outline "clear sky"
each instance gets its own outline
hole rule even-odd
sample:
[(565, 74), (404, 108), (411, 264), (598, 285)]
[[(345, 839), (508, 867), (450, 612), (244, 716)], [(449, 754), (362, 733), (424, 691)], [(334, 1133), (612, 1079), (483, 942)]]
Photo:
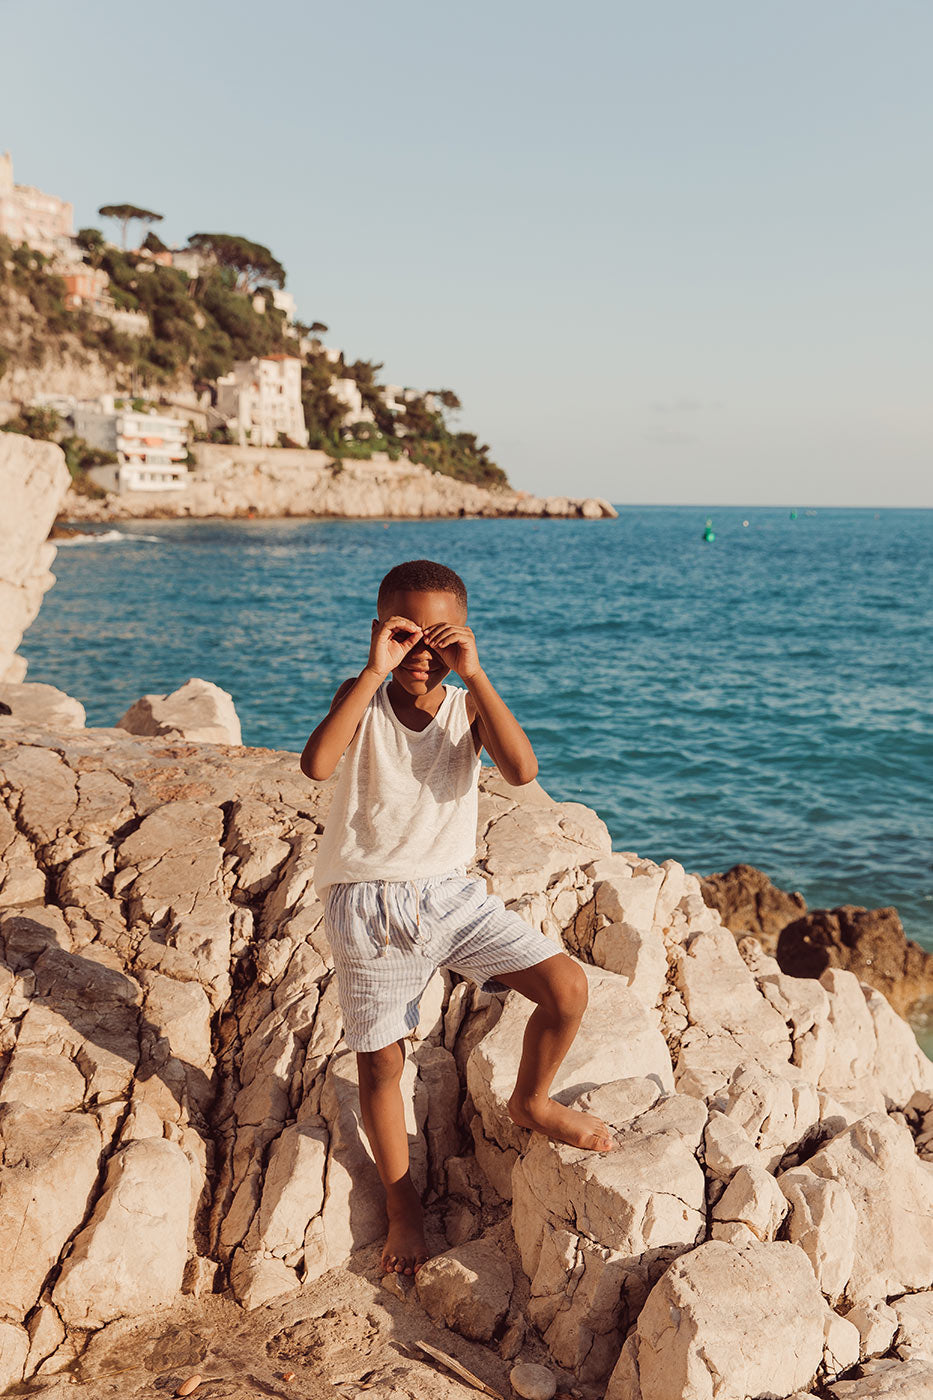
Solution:
[(382, 360), (387, 382), (456, 389), (463, 401), (462, 426), (478, 433), (517, 486), (540, 492), (597, 493), (618, 502), (933, 506), (931, 375), (933, 224), (933, 9), (928, 0), (583, 0), (477, 0), (455, 5), (417, 0), (277, 0), (265, 6), (238, 0), (168, 0), (142, 9), (110, 0), (0, 0), (0, 148), (12, 151), (16, 179), (73, 200), (77, 226), (100, 225), (99, 205), (130, 200), (164, 214), (159, 236), (174, 244), (196, 231), (232, 231), (268, 245), (284, 265), (303, 320), (321, 319), (348, 356)]

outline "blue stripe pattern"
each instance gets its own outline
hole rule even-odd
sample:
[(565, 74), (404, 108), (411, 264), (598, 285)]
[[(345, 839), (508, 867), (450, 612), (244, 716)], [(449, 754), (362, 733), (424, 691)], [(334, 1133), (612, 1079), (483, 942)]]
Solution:
[(417, 1027), (421, 995), (434, 971), (443, 966), (491, 991), (504, 989), (496, 975), (527, 969), (562, 951), (558, 945), (506, 907), (499, 896), (488, 894), (485, 882), (460, 868), (443, 874), (402, 881), (380, 880), (332, 884), (325, 899), (325, 931), (333, 951), (346, 1039), (349, 1048), (362, 1053), (381, 1049), (410, 1034)]

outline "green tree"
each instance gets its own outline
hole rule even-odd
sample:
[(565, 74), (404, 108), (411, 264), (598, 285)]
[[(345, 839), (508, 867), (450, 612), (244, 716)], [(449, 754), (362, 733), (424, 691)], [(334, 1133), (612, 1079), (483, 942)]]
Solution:
[(147, 235), (141, 246), (145, 250), (155, 253), (165, 253), (170, 251), (167, 246), (153, 230), (150, 230)]
[(52, 407), (24, 405), (16, 416), (4, 425), (2, 430), (21, 434), (36, 439), (50, 441), (56, 440), (61, 428), (61, 422), (58, 412)]
[(94, 268), (100, 267), (106, 250), (106, 242), (100, 230), (92, 227), (81, 228), (76, 235), (75, 241), (85, 252), (85, 260)]
[(236, 276), (236, 291), (251, 293), (264, 280), (276, 287), (283, 288), (285, 284), (285, 269), (265, 246), (239, 236), (217, 233), (195, 233), (189, 239), (189, 247), (205, 252), (215, 260), (221, 268), (231, 268)]
[(121, 226), (122, 247), (125, 253), (127, 240), (127, 229), (130, 222), (152, 223), (162, 220), (164, 216), (134, 205), (127, 204), (112, 204), (103, 206), (98, 209), (98, 213), (103, 217), (112, 218), (118, 221)]

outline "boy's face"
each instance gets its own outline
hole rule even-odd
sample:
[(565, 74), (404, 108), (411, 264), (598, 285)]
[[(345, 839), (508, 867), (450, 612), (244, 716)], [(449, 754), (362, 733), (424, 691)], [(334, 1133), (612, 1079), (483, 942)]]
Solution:
[[(417, 591), (401, 590), (387, 596), (377, 609), (380, 622), (396, 615), (406, 618), (423, 629), (439, 622), (463, 627), (467, 619), (467, 612), (453, 593), (446, 591)], [(412, 695), (423, 695), (438, 685), (450, 671), (436, 653), (432, 652), (423, 640), (419, 640), (393, 671), (393, 679)]]

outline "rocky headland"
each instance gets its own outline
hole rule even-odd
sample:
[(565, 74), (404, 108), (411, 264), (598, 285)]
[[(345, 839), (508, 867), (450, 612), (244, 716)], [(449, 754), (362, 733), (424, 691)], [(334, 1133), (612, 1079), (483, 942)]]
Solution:
[[(475, 1393), (616, 1400), (879, 1400), (933, 1396), (933, 1066), (884, 995), (846, 968), (827, 966), (816, 976), (791, 976), (753, 935), (732, 932), (683, 866), (613, 851), (605, 824), (584, 805), (554, 802), (536, 783), (513, 791), (494, 769), (484, 770), (475, 870), (503, 899), (585, 966), (590, 1007), (554, 1089), (610, 1123), (616, 1147), (604, 1157), (558, 1145), (516, 1128), (506, 1111), (529, 1005), (515, 994), (493, 997), (446, 973), (430, 983), (405, 1068), (413, 1171), (427, 1204), (432, 1257), (413, 1284), (378, 1274), (383, 1200), (359, 1115), (354, 1056), (346, 1048), (312, 867), (334, 784), (306, 781), (293, 754), (241, 746), (233, 708), (205, 681), (138, 701), (112, 728), (87, 729), (81, 704), (49, 687), (27, 684), (14, 654), (0, 701), (0, 1389), (55, 1400), (193, 1393), (213, 1397), (370, 1396), (375, 1400), (462, 1400)], [(806, 914), (792, 898), (735, 896), (736, 923), (772, 914), (784, 930)], [(42, 517), (18, 557), (16, 579), (47, 578), (49, 557)]]
[(200, 443), (194, 445), (196, 464), (184, 489), (91, 498), (70, 491), (61, 508), (61, 518), (70, 521), (113, 521), (138, 518), (334, 517), (338, 518), (523, 517), (616, 518), (614, 506), (598, 498), (539, 497), (506, 489), (493, 489), (462, 481), (404, 459), (393, 461), (382, 455), (363, 461), (331, 459), (325, 452), (299, 449), (238, 448)]
[[(884, 997), (847, 970), (792, 978), (749, 936), (738, 942), (682, 866), (612, 851), (604, 823), (579, 803), (555, 803), (535, 784), (516, 791), (485, 770), (476, 870), (515, 909), (584, 963), (590, 982), (590, 1009), (556, 1087), (562, 1098), (589, 1106), (611, 1123), (617, 1148), (605, 1158), (554, 1144), (516, 1128), (505, 1109), (529, 1007), (517, 995), (489, 996), (447, 974), (430, 984), (406, 1069), (414, 1173), (428, 1203), (435, 1257), (412, 1288), (379, 1282), (377, 1247), (384, 1225), (379, 1185), (359, 1119), (354, 1056), (344, 1048), (331, 959), (310, 877), (333, 786), (305, 781), (292, 754), (184, 739), (163, 705), (160, 734), (85, 728), (63, 699), (51, 730), (48, 687), (6, 685), (0, 731), (0, 926), (3, 1305), (1, 1380), (46, 1396), (134, 1394), (196, 1367), (211, 1395), (314, 1394), (321, 1379), (380, 1400), (468, 1393), (408, 1350), (419, 1339), (454, 1357), (504, 1396), (514, 1360), (545, 1365), (563, 1391), (618, 1400), (743, 1400), (746, 1396), (927, 1394), (933, 1386), (933, 1066)], [(242, 1338), (250, 1338), (250, 1380), (230, 1378)]]

